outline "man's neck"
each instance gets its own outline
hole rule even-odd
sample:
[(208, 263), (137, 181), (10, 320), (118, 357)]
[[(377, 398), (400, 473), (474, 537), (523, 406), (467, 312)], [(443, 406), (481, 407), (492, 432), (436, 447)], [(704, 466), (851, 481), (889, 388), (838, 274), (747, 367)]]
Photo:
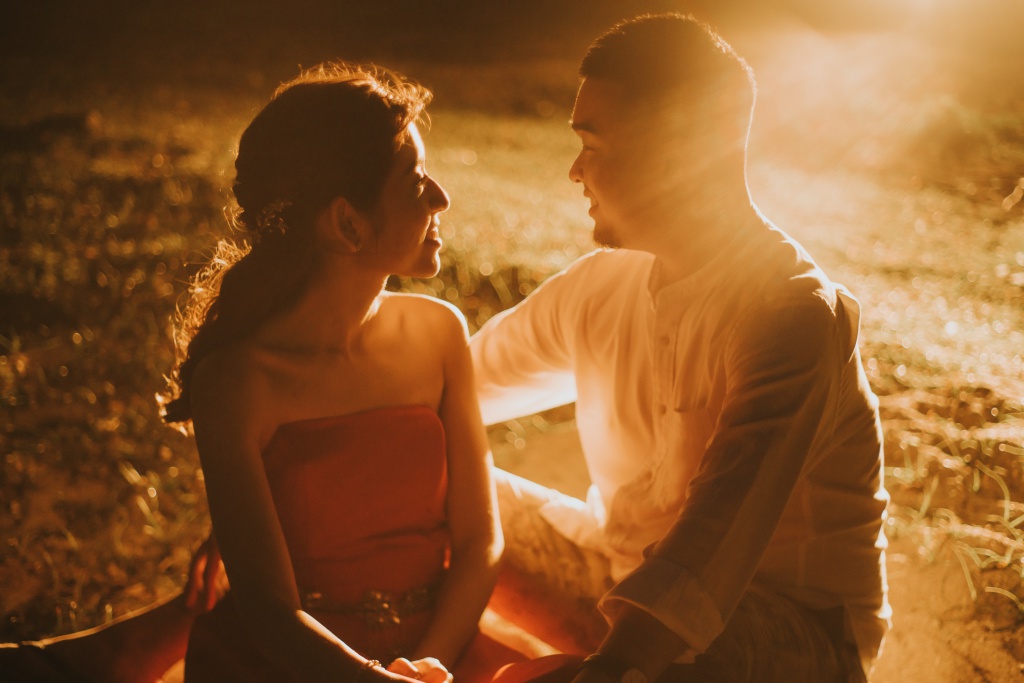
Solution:
[(741, 203), (734, 203), (726, 208), (724, 204), (718, 204), (718, 210), (702, 210), (681, 214), (676, 221), (662, 232), (663, 239), (647, 250), (654, 254), (659, 264), (657, 280), (652, 283), (652, 292), (671, 285), (695, 273), (726, 251), (735, 249), (756, 232), (766, 228), (763, 219), (744, 194)]

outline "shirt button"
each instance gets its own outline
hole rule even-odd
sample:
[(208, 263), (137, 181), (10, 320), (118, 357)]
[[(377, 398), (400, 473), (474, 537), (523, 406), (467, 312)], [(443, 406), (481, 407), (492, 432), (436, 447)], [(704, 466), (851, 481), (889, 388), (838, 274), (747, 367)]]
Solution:
[(668, 409), (666, 404), (660, 404), (658, 407), (658, 414), (662, 416), (666, 414)]
[(668, 346), (670, 343), (671, 339), (667, 336), (663, 336), (659, 338), (659, 344), (662, 346)]

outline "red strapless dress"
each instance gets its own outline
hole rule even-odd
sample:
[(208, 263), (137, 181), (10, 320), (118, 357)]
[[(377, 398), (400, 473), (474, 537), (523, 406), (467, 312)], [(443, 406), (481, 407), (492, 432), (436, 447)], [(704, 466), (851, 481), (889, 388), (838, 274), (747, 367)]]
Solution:
[[(263, 454), (266, 472), (305, 610), (363, 656), (387, 663), (398, 656), (409, 656), (431, 621), (433, 598), (445, 571), (449, 542), (446, 514), (447, 478), (445, 436), (442, 423), (433, 411), (423, 406), (399, 406), (334, 417), (297, 421), (280, 426)], [(185, 683), (287, 681), (293, 678), (269, 661), (247, 635), (229, 595), (213, 611), (198, 618), (191, 632), (185, 664)], [(479, 634), (454, 672), (463, 683), (487, 681), (501, 665), (524, 658), (518, 653)]]

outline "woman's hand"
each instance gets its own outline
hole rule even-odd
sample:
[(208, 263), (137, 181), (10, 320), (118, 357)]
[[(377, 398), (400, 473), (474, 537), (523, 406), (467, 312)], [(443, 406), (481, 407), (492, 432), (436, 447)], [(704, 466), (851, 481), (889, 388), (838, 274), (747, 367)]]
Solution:
[(434, 657), (411, 661), (405, 658), (399, 658), (390, 663), (386, 669), (390, 672), (428, 683), (452, 683), (453, 675)]

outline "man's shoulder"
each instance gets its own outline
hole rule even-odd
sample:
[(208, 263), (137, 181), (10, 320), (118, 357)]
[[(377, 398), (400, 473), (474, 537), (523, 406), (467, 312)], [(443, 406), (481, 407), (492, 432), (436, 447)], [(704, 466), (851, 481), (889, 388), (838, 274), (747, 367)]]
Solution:
[(562, 272), (589, 276), (597, 274), (603, 276), (610, 273), (623, 274), (631, 272), (648, 274), (654, 261), (654, 256), (646, 252), (623, 249), (600, 248), (581, 256), (563, 270)]
[(832, 281), (806, 250), (792, 237), (773, 226), (770, 230), (753, 243), (746, 245), (735, 267), (738, 274), (721, 292), (730, 303), (726, 318), (731, 320), (730, 329), (744, 331), (737, 338), (751, 335), (762, 340), (765, 335), (798, 339), (804, 335), (813, 336), (812, 330), (819, 330), (824, 333), (838, 325), (855, 327), (859, 317), (859, 306), (846, 304), (845, 299), (853, 300), (842, 286)]
[(799, 242), (778, 228), (772, 227), (765, 239), (752, 246), (749, 268), (745, 271), (750, 279), (750, 290), (757, 295), (757, 307), (762, 309), (776, 305), (786, 306), (799, 303), (812, 304), (817, 300), (833, 308), (838, 287)]
[(623, 323), (624, 317), (641, 308), (637, 304), (646, 294), (648, 281), (654, 257), (643, 252), (621, 250), (599, 249), (582, 256), (544, 281), (541, 286), (516, 307), (520, 318), (526, 319), (547, 316), (564, 329), (585, 325), (589, 329)]
[(646, 287), (655, 256), (645, 252), (617, 249), (597, 249), (580, 257), (559, 272), (549, 278), (545, 285), (553, 285), (560, 289), (574, 292), (574, 296), (583, 299), (617, 297), (628, 295), (633, 290)]

